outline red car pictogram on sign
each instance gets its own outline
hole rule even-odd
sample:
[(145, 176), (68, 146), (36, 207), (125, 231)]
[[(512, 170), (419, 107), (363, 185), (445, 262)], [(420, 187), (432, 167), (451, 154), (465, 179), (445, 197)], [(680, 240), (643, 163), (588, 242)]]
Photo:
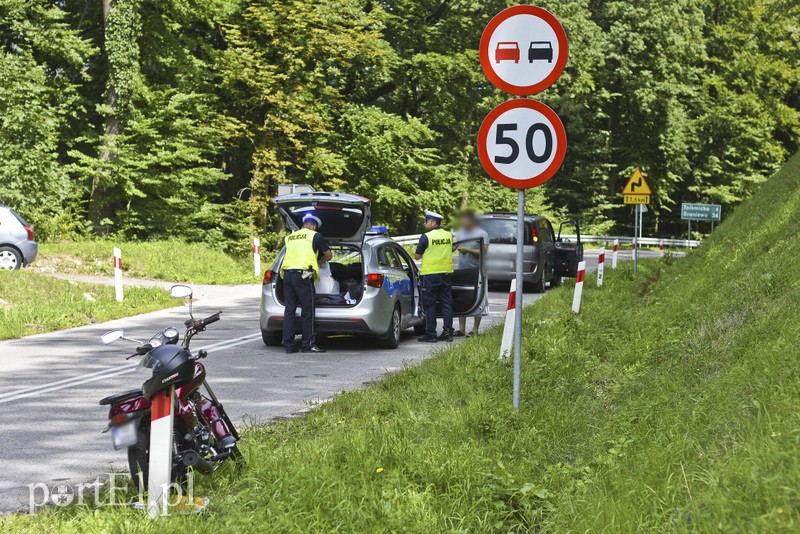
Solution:
[(497, 64), (502, 60), (514, 61), (515, 63), (519, 63), (521, 56), (521, 52), (518, 43), (514, 42), (498, 42), (495, 52), (495, 59)]

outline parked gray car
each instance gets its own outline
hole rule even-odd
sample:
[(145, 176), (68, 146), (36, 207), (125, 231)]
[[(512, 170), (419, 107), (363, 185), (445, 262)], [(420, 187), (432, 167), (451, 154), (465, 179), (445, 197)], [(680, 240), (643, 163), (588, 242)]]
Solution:
[[(524, 282), (537, 292), (544, 292), (547, 281), (553, 286), (558, 284), (562, 277), (576, 277), (578, 264), (583, 258), (583, 247), (580, 241), (580, 229), (576, 220), (565, 223), (574, 227), (577, 240), (573, 242), (561, 237), (561, 226), (557, 236), (549, 220), (544, 217), (536, 215), (525, 215), (525, 240), (523, 254), (523, 274)], [(517, 215), (513, 213), (488, 213), (479, 218), (479, 226), (489, 234), (489, 248), (486, 264), (486, 273), (489, 283), (502, 282), (509, 282), (516, 277), (516, 245)]]
[(35, 239), (33, 228), (18, 214), (8, 207), (0, 206), (0, 269), (9, 270), (16, 270), (35, 261), (38, 251), (38, 245)]
[[(377, 338), (385, 348), (396, 348), (399, 344), (402, 331), (411, 327), (419, 334), (424, 333), (424, 315), (420, 295), (421, 291), (418, 267), (405, 249), (387, 235), (369, 232), (371, 219), (369, 199), (350, 194), (315, 192), (280, 196), (273, 199), (281, 214), (288, 230), (293, 231), (302, 226), (302, 215), (311, 209), (322, 221), (319, 231), (325, 238), (333, 253), (333, 259), (328, 264), (331, 274), (318, 282), (315, 303), (315, 333), (364, 335)], [(261, 305), (261, 331), (265, 344), (272, 346), (281, 345), (284, 313), (283, 294), (283, 281), (279, 274), (285, 251), (284, 247), (264, 277)], [(483, 302), (483, 286), (479, 269), (457, 269), (453, 276), (454, 312), (463, 315), (472, 312)], [(299, 332), (300, 320), (294, 322)], [(454, 262), (459, 254), (455, 251)]]

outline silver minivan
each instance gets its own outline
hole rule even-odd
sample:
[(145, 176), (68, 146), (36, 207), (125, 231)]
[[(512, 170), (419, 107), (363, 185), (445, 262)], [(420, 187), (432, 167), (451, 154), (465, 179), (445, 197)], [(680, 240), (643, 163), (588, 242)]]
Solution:
[[(525, 239), (523, 255), (523, 281), (536, 292), (544, 292), (547, 282), (556, 287), (562, 277), (576, 277), (578, 264), (583, 258), (583, 247), (580, 241), (580, 229), (577, 221), (570, 221), (561, 225), (557, 236), (548, 218), (536, 215), (525, 215)], [(517, 215), (513, 213), (489, 213), (479, 217), (478, 225), (489, 235), (489, 248), (486, 261), (486, 273), (489, 283), (508, 282), (516, 278)], [(565, 224), (574, 227), (577, 238), (574, 242), (562, 237), (561, 231)]]
[(10, 208), (5, 206), (0, 206), (0, 269), (9, 270), (16, 270), (35, 261), (38, 251), (38, 245), (35, 239), (33, 228), (23, 218)]

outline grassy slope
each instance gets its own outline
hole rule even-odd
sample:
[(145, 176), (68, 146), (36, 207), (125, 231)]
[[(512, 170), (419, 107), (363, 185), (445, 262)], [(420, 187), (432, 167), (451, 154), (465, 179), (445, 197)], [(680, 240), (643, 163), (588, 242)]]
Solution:
[[(161, 289), (127, 288), (123, 304), (115, 301), (114, 287), (76, 283), (58, 279), (26, 269), (12, 272), (0, 270), (0, 340), (114, 319), (174, 306), (176, 302), (170, 298), (168, 292)], [(87, 299), (87, 295), (93, 298), (94, 302)]]
[[(252, 259), (237, 259), (199, 244), (188, 244), (175, 240), (148, 242), (117, 243), (105, 240), (98, 241), (70, 242), (43, 244), (40, 249), (40, 255), (33, 267), (52, 269), (58, 272), (94, 275), (113, 275), (113, 246), (120, 246), (123, 256), (123, 268), (125, 276), (164, 280), (172, 282), (185, 282), (199, 284), (241, 284), (258, 282), (253, 273)], [(262, 257), (262, 268), (269, 267), (269, 261)]]
[[(511, 368), (496, 361), (500, 331), (463, 343), (420, 366), (395, 375), (364, 391), (347, 393), (303, 419), (248, 430), (243, 444), (249, 467), (240, 477), (218, 477), (202, 490), (213, 498), (207, 519), (176, 517), (158, 527), (182, 531), (327, 531), (335, 529), (360, 531), (527, 530), (592, 532), (659, 531), (797, 531), (800, 527), (798, 505), (800, 478), (797, 341), (800, 331), (798, 273), (800, 206), (800, 157), (796, 157), (756, 196), (731, 215), (702, 248), (685, 259), (642, 262), (641, 274), (634, 279), (628, 263), (607, 274), (605, 289), (598, 291), (590, 277), (580, 317), (570, 314), (571, 287), (552, 292), (526, 311), (521, 412), (511, 412)], [(150, 527), (138, 511), (73, 508), (10, 521), (12, 529), (145, 531)]]

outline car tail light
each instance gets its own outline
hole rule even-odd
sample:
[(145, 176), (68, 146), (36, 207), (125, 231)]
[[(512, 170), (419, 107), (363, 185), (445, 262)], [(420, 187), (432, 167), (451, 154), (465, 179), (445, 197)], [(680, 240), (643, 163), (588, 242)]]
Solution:
[(536, 225), (531, 225), (532, 235), (532, 239), (533, 243), (538, 243), (539, 239), (537, 230), (535, 226)]
[(380, 288), (383, 286), (384, 280), (384, 274), (378, 273), (367, 274), (367, 285), (371, 287)]
[(271, 284), (276, 277), (274, 271), (268, 270), (267, 270), (264, 275), (263, 281), (262, 284), (263, 285)]
[(34, 232), (32, 228), (28, 226), (24, 226), (25, 231), (26, 229), (28, 240), (33, 241), (35, 240)]

